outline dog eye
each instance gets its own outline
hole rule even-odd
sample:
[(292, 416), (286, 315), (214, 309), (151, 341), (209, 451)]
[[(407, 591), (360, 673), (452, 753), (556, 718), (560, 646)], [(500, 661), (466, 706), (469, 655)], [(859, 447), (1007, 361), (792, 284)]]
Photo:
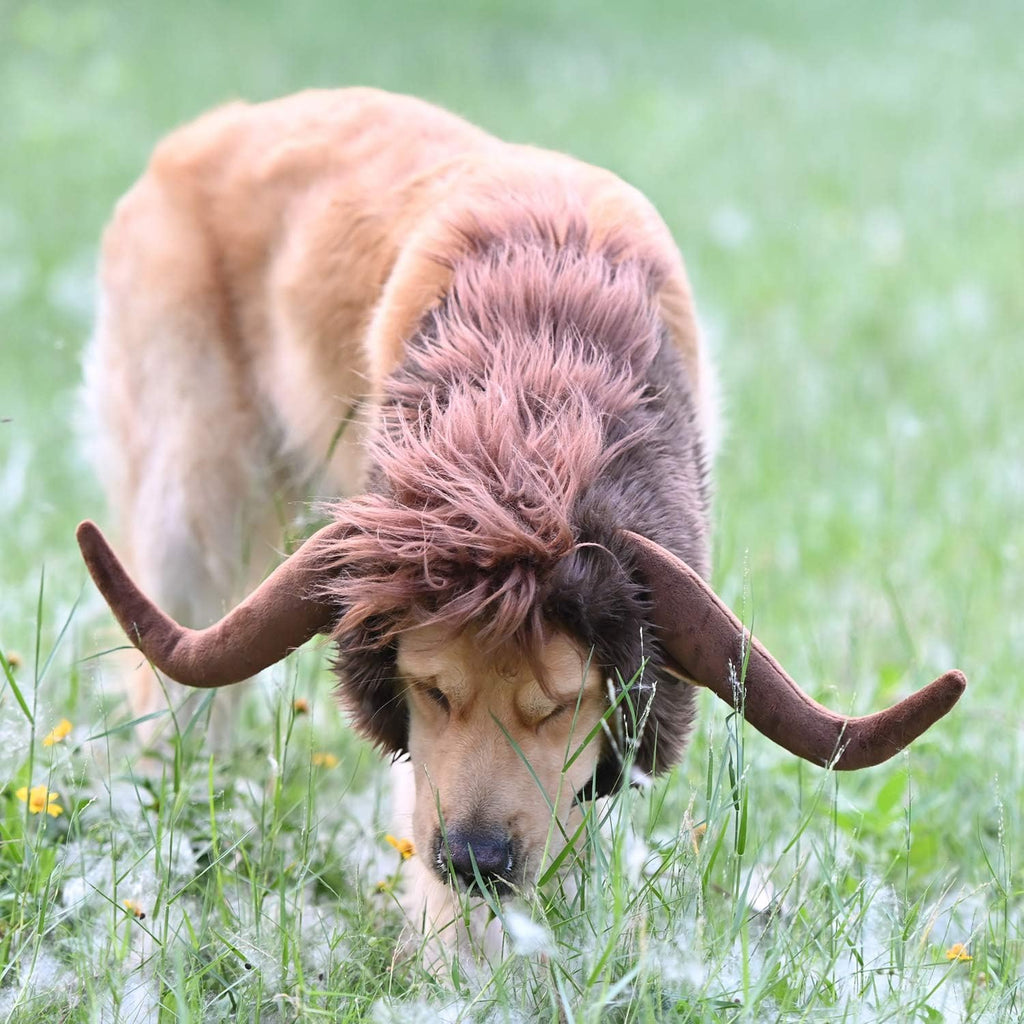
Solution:
[(569, 711), (574, 711), (576, 707), (576, 701), (574, 700), (557, 707), (541, 720), (540, 725), (546, 724), (550, 722)]
[(437, 687), (430, 687), (423, 691), (428, 698), (435, 704), (447, 713), (450, 713), (450, 704), (448, 699), (444, 693)]

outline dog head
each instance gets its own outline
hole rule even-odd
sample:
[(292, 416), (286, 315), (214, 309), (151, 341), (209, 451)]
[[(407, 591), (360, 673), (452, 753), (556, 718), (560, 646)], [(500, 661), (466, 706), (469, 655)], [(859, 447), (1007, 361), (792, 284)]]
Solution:
[(413, 837), (422, 857), (441, 878), (471, 885), (477, 873), (500, 890), (520, 886), (533, 880), (546, 850), (553, 857), (571, 833), (577, 796), (595, 773), (602, 745), (601, 723), (609, 705), (602, 675), (579, 645), (562, 633), (553, 633), (534, 660), (511, 648), (495, 656), (484, 652), (473, 630), (452, 639), (439, 627), (423, 627), (400, 638), (397, 665), (408, 715), (408, 748), (415, 775)]

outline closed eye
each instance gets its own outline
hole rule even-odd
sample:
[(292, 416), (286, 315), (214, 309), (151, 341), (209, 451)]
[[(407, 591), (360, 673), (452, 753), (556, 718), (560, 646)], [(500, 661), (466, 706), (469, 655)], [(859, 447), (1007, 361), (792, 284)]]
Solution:
[(575, 699), (557, 707), (543, 718), (538, 725), (544, 725), (549, 723), (568, 712), (574, 712), (577, 706), (577, 702)]
[(444, 693), (437, 687), (431, 687), (421, 690), (429, 700), (443, 710), (446, 714), (450, 712), (450, 704), (448, 699)]

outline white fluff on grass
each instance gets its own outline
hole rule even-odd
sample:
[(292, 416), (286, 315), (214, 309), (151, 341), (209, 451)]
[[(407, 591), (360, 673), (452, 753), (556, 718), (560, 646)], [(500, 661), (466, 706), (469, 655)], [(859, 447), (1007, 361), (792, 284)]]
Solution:
[(699, 992), (708, 985), (708, 967), (693, 939), (677, 934), (666, 940), (652, 942), (647, 946), (644, 956), (644, 968), (646, 973), (660, 978), (667, 987)]
[(14, 984), (6, 984), (0, 991), (0, 1019), (9, 1020), (16, 1008), (38, 1007), (44, 998), (48, 1004), (62, 1005), (72, 998), (77, 985), (73, 974), (67, 970), (67, 966), (51, 953), (44, 951), (33, 952), (27, 949), (16, 959)]
[(771, 879), (772, 870), (770, 866), (758, 862), (751, 868), (746, 894), (746, 903), (754, 912), (763, 913), (771, 909), (780, 894)]
[(372, 1006), (370, 1018), (373, 1024), (456, 1024), (461, 1021), (473, 1019), (469, 1015), (469, 1004), (459, 998), (446, 1003), (430, 1003), (426, 1001), (406, 1001), (387, 999), (381, 999)]
[[(331, 852), (344, 861), (346, 867), (367, 881), (370, 886), (394, 873), (400, 859), (396, 851), (383, 840), (384, 833), (391, 830), (391, 818), (390, 801), (385, 779), (378, 773), (367, 787), (359, 791), (349, 790), (337, 808), (341, 818), (337, 832), (324, 841), (332, 843)], [(399, 840), (411, 837), (398, 835)]]
[[(28, 730), (24, 716), (17, 704), (12, 700), (8, 700), (0, 708), (0, 778), (10, 781), (27, 759), (28, 751)], [(31, 695), (25, 693), (23, 688), (23, 694), (27, 700), (31, 700)]]
[(506, 934), (511, 941), (513, 953), (522, 956), (531, 956), (539, 954), (551, 954), (554, 950), (554, 942), (550, 930), (542, 923), (534, 920), (521, 909), (510, 906), (503, 916)]
[(69, 843), (64, 849), (58, 867), (61, 879), (61, 903), (69, 912), (76, 913), (107, 907), (114, 898), (119, 908), (123, 908), (123, 900), (129, 900), (150, 912), (164, 881), (176, 885), (188, 882), (197, 872), (197, 861), (188, 836), (173, 832), (162, 837), (160, 853), (162, 877), (158, 877), (155, 866), (154, 848), (140, 843), (136, 849), (126, 845), (115, 860), (109, 847), (98, 848), (86, 841)]
[(161, 986), (153, 973), (140, 964), (152, 955), (152, 951), (145, 957), (133, 954), (133, 966), (123, 978), (119, 994), (115, 995), (113, 990), (107, 994), (97, 1009), (96, 1017), (103, 1024), (157, 1024), (160, 1018), (160, 1004)]
[(111, 874), (109, 855), (105, 852), (97, 852), (85, 843), (80, 841), (67, 844), (64, 848), (58, 867), (61, 877), (60, 902), (70, 914), (77, 914), (102, 901), (100, 893), (104, 891)]
[(623, 863), (630, 886), (636, 887), (639, 883), (641, 878), (647, 876), (655, 865), (657, 859), (648, 845), (631, 825), (625, 837), (623, 856)]
[(300, 950), (303, 967), (308, 975), (327, 977), (337, 964), (347, 961), (352, 955), (351, 947), (344, 940), (330, 941), (345, 932), (345, 920), (331, 905), (315, 899), (312, 884), (288, 892), (284, 902), (278, 893), (271, 894), (263, 900), (259, 917), (254, 916), (251, 902), (244, 902), (235, 908), (241, 919), (241, 926), (231, 933), (231, 944), (245, 955), (253, 968), (249, 977), (253, 981), (260, 975), (264, 991), (279, 992), (286, 988), (280, 957), (280, 928), (282, 922), (291, 922), (288, 931), (294, 945)]
[(485, 1024), (533, 1024), (538, 1018), (534, 1015), (509, 1007), (487, 1002), (485, 1011), (474, 1007), (475, 1002), (453, 997), (450, 1001), (429, 1002), (425, 1000), (399, 1000), (384, 998), (373, 1004), (369, 1017), (372, 1024), (460, 1024), (474, 1022)]

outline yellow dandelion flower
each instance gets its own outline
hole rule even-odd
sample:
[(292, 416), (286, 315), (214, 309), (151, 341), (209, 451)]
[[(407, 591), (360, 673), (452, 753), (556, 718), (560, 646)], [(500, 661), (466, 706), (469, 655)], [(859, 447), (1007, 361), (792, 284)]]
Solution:
[(413, 856), (415, 852), (413, 842), (407, 839), (399, 839), (389, 834), (384, 837), (390, 845), (399, 852), (403, 860), (407, 860)]
[(296, 715), (308, 714), (310, 709), (309, 702), (303, 698), (296, 698), (293, 702), (293, 710)]
[(16, 791), (16, 797), (23, 802), (27, 803), (31, 813), (38, 814), (45, 812), (52, 817), (56, 817), (63, 813), (63, 807), (57, 803), (58, 796), (56, 792), (49, 791), (45, 785), (32, 787), (30, 791), (27, 787), (22, 787)]
[(140, 905), (131, 899), (125, 899), (123, 902), (123, 906), (136, 918), (140, 920), (144, 919), (146, 917), (146, 913)]
[(66, 738), (72, 730), (72, 724), (68, 719), (64, 718), (43, 738), (42, 742), (44, 746), (48, 747), (52, 746)]
[(336, 767), (339, 763), (339, 759), (334, 755), (328, 752), (317, 752), (312, 754), (311, 762), (313, 766), (326, 768), (330, 769)]
[(375, 892), (379, 894), (390, 893), (393, 888), (391, 883), (386, 880), (380, 880), (375, 887)]
[(948, 961), (969, 962), (973, 960), (973, 956), (969, 952), (966, 946), (962, 943), (956, 943), (946, 951), (945, 956)]

